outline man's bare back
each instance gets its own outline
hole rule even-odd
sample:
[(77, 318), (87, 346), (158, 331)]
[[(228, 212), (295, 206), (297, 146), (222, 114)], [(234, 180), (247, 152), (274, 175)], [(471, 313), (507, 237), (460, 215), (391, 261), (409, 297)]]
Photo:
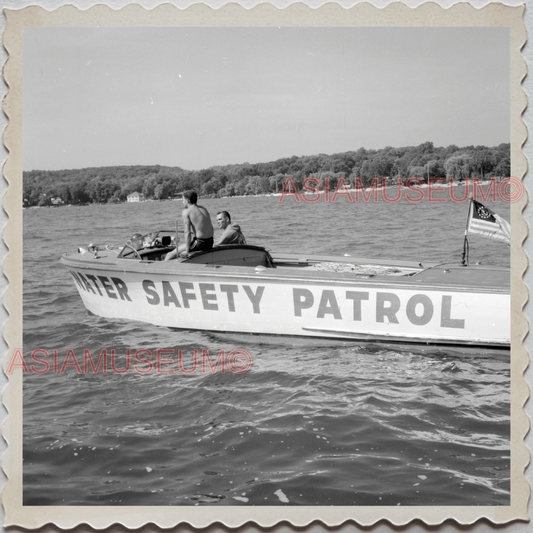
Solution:
[(210, 216), (206, 208), (202, 206), (194, 205), (189, 205), (185, 210), (184, 208), (182, 215), (186, 232), (188, 227), (192, 235), (199, 239), (205, 239), (213, 237), (213, 228)]
[(185, 242), (179, 246), (176, 250), (169, 252), (165, 258), (165, 261), (177, 258), (181, 254), (187, 255), (193, 251), (209, 251), (213, 246), (213, 234), (214, 232), (209, 213), (205, 207), (196, 205), (197, 196), (195, 191), (189, 191), (184, 193), (182, 201), (185, 208), (182, 213)]

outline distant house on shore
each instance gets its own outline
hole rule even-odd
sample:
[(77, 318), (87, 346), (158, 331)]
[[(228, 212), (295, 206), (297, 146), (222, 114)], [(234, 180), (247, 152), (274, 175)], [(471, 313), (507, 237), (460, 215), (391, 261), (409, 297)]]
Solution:
[(59, 197), (51, 197), (50, 200), (52, 206), (59, 206), (63, 204), (65, 202)]
[(145, 201), (145, 195), (136, 191), (127, 196), (127, 202), (141, 202)]

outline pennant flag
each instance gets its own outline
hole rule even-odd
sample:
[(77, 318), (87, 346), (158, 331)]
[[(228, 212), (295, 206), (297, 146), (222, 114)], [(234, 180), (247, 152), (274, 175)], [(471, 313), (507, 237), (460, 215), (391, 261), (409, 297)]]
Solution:
[(502, 241), (510, 244), (510, 224), (500, 216), (496, 214), (479, 202), (472, 200), (467, 229), (468, 233), (480, 235)]

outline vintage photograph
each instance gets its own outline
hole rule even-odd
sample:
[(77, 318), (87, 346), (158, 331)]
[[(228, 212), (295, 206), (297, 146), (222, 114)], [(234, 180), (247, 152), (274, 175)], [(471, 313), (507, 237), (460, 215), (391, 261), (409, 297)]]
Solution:
[(5, 372), (22, 374), (22, 505), (26, 507), (206, 507), (214, 517), (220, 507), (510, 507), (512, 498), (511, 379), (514, 352), (511, 284), (512, 216), (525, 193), (520, 177), (513, 173), (511, 28), (504, 26), (210, 26), (138, 27), (25, 25), (22, 44), (22, 309), (22, 345), (13, 350)]

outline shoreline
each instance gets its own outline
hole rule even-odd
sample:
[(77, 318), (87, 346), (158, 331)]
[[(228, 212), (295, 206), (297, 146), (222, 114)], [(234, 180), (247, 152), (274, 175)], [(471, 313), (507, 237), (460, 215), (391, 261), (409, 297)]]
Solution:
[[(264, 194), (254, 194), (214, 197), (206, 196), (201, 199), (206, 200), (226, 199), (239, 198), (284, 197), (297, 197), (304, 198), (304, 201), (309, 203), (318, 201), (318, 198), (324, 195), (329, 196), (345, 196), (356, 191), (362, 194), (374, 191), (375, 197), (378, 191), (385, 191), (389, 189), (398, 189), (399, 184), (402, 189), (402, 193), (405, 191), (417, 191), (430, 189), (436, 193), (445, 189), (449, 189), (464, 186), (473, 188), (490, 186), (492, 184), (499, 184), (509, 178), (491, 178), (487, 180), (482, 180), (475, 178), (459, 182), (451, 181), (444, 183), (437, 182), (433, 183), (396, 184), (380, 185), (375, 187), (355, 188), (351, 186), (327, 191), (323, 190), (318, 190), (312, 191), (308, 189), (297, 193), (291, 192), (280, 192)], [(38, 206), (22, 206), (23, 209), (32, 209), (51, 208), (111, 205), (139, 204), (143, 203), (154, 202), (181, 201), (181, 195), (180, 197), (160, 199), (148, 199), (136, 202), (114, 202), (78, 204), (65, 204)], [(466, 197), (459, 199), (453, 198), (453, 202), (463, 203), (470, 199)], [(395, 199), (387, 199), (384, 201), (393, 202), (400, 201)], [(498, 195), (494, 195), (499, 197), (503, 201), (510, 202), (510, 200), (505, 200)], [(440, 199), (434, 199), (431, 201), (439, 201), (443, 197), (437, 197)], [(357, 192), (355, 202), (361, 201), (357, 197)], [(364, 197), (362, 201), (369, 201)], [(483, 198), (485, 202), (489, 198)], [(326, 199), (327, 203), (332, 201)]]

